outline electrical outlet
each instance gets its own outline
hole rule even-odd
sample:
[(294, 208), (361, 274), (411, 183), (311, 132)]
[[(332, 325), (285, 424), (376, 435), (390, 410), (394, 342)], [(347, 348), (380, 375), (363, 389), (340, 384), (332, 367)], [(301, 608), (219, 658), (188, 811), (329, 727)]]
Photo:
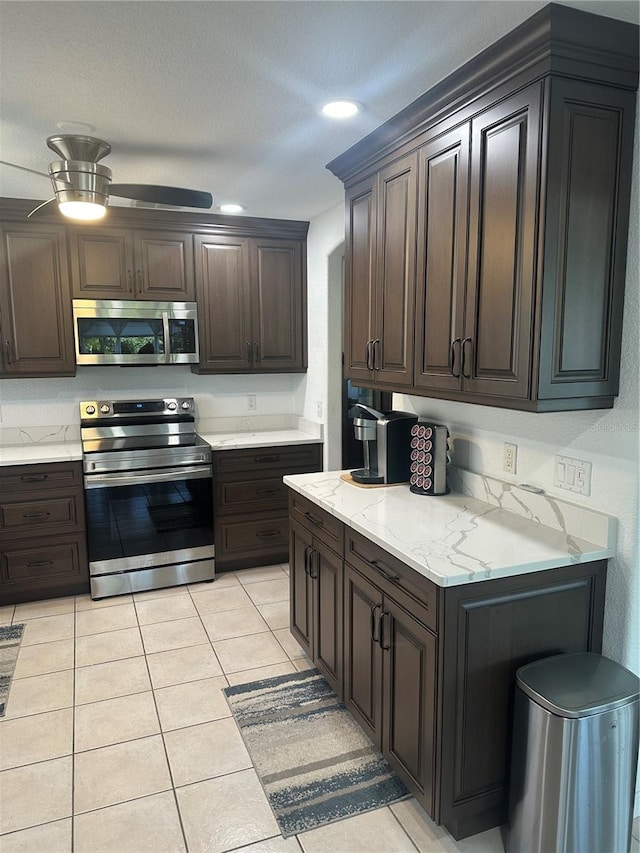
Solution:
[(512, 443), (504, 442), (503, 470), (507, 473), (516, 475), (517, 470), (517, 445)]
[(252, 411), (257, 410), (257, 400), (255, 394), (247, 394), (247, 410)]
[(322, 400), (318, 400), (317, 403), (316, 409), (316, 413), (318, 418), (322, 418), (323, 416), (323, 405)]
[(554, 485), (560, 488), (564, 489), (587, 496), (591, 495), (591, 481), (592, 463), (584, 460), (578, 460), (562, 456), (555, 456), (555, 466)]

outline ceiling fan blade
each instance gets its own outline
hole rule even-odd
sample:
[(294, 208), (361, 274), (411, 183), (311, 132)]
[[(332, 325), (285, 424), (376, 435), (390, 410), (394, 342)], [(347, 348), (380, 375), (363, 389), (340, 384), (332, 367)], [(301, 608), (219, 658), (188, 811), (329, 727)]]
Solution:
[(23, 171), (31, 173), (48, 178), (50, 178), (50, 174), (12, 163), (8, 161), (0, 160), (0, 164), (15, 168)]
[(27, 215), (27, 219), (40, 214), (43, 210), (45, 208), (52, 203), (57, 201), (55, 196), (47, 200), (39, 205), (35, 208)]
[(210, 209), (214, 201), (211, 193), (181, 188), (155, 185), (123, 184), (111, 184), (109, 188), (109, 195), (151, 203)]

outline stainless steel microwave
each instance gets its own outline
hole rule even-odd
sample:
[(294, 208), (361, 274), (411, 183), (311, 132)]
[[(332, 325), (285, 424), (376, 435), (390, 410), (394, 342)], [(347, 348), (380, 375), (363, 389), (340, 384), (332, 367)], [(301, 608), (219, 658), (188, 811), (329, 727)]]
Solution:
[(146, 365), (196, 363), (199, 359), (197, 311), (196, 303), (175, 302), (126, 301), (75, 299), (73, 303), (74, 330), (76, 361), (77, 365)]

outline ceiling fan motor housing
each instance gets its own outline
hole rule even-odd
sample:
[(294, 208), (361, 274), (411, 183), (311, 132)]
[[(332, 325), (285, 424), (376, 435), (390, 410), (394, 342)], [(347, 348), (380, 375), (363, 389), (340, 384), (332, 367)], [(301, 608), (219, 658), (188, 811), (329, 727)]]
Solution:
[(108, 202), (109, 188), (112, 177), (112, 171), (107, 167), (94, 162), (73, 160), (61, 160), (52, 162), (49, 166), (49, 170), (54, 190), (58, 203), (77, 201), (91, 202), (105, 206)]

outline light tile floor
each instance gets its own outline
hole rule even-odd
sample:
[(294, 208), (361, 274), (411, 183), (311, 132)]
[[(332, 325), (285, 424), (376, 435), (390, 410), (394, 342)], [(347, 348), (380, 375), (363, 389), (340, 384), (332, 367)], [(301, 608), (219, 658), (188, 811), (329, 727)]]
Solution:
[(444, 829), (434, 825), (413, 799), (283, 840), (221, 690), (226, 686), (305, 669), (310, 665), (288, 631), (288, 566), (274, 566), (221, 575), (213, 584), (199, 584), (93, 602), (88, 595), (0, 608), (0, 623), (27, 622), (5, 718), (0, 721), (0, 850), (4, 853), (174, 853), (220, 853), (241, 850), (245, 853), (416, 853), (503, 853), (500, 830), (496, 829), (456, 843)]

